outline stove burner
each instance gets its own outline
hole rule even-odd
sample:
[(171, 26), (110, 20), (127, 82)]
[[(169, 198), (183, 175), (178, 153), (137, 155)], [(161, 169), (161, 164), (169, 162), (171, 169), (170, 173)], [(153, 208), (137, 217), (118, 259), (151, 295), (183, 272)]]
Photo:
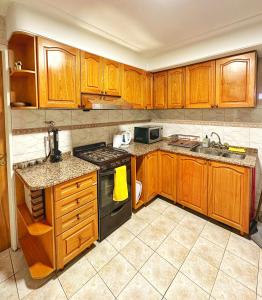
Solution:
[(87, 159), (90, 161), (101, 163), (101, 162), (105, 162), (110, 160), (119, 158), (123, 156), (123, 152), (121, 152), (112, 148), (106, 147), (104, 148), (102, 148), (85, 152), (81, 153), (81, 158), (86, 159)]

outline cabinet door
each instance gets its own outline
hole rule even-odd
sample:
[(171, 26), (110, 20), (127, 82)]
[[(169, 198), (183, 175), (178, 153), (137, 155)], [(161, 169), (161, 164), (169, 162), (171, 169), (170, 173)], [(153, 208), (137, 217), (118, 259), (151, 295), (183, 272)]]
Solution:
[(121, 67), (122, 67), (121, 63), (106, 59), (104, 59), (104, 90), (105, 94), (115, 96), (121, 96)]
[(81, 92), (84, 93), (89, 93), (98, 94), (103, 93), (103, 61), (102, 57), (89, 53), (82, 51), (81, 52)]
[(163, 72), (155, 73), (154, 76), (153, 86), (154, 88), (153, 96), (154, 102), (154, 108), (158, 109), (162, 109), (167, 107), (167, 72), (165, 71)]
[(134, 90), (133, 95), (133, 99), (132, 103), (134, 108), (138, 108), (139, 109), (144, 108), (144, 96), (143, 87), (144, 73), (143, 71), (134, 69), (133, 72), (133, 88)]
[(168, 108), (183, 108), (185, 104), (185, 68), (178, 68), (168, 71)]
[(151, 153), (146, 156), (146, 192), (147, 198), (146, 196), (146, 201), (150, 201), (153, 198), (158, 194), (158, 179), (159, 181), (158, 174), (158, 152), (156, 151)]
[(38, 63), (39, 85), (39, 99), (40, 107), (45, 108), (76, 108), (80, 103), (80, 51), (72, 47), (68, 46), (49, 40), (42, 38), (38, 38)]
[(159, 194), (170, 199), (175, 201), (176, 199), (176, 158), (175, 154), (173, 154), (166, 152), (159, 152)]
[(254, 107), (256, 104), (256, 52), (244, 54), (216, 60), (216, 102), (219, 107)]
[(153, 109), (153, 74), (148, 72), (143, 76), (145, 77), (144, 80), (144, 108), (149, 109)]
[(208, 202), (208, 215), (215, 219), (231, 226), (246, 233), (249, 231), (249, 218), (250, 196), (250, 172), (248, 168), (215, 162), (211, 162), (209, 168)]
[(122, 93), (124, 100), (125, 100), (129, 103), (132, 104), (134, 92), (133, 86), (134, 84), (134, 79), (133, 68), (129, 66), (125, 65), (123, 68), (123, 76), (122, 89)]
[(191, 108), (208, 108), (213, 107), (214, 103), (215, 93), (215, 61), (210, 61), (202, 63), (196, 64), (186, 67), (186, 107)]
[(178, 159), (177, 198), (177, 202), (203, 214), (207, 215), (207, 161), (201, 159), (197, 159), (192, 157), (180, 156)]

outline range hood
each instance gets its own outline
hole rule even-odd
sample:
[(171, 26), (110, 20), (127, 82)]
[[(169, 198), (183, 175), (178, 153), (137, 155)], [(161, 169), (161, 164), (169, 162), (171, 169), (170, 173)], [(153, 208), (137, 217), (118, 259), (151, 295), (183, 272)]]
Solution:
[(134, 107), (122, 98), (114, 96), (103, 95), (83, 94), (81, 95), (82, 99), (82, 103), (84, 107), (84, 109), (112, 109), (131, 109)]

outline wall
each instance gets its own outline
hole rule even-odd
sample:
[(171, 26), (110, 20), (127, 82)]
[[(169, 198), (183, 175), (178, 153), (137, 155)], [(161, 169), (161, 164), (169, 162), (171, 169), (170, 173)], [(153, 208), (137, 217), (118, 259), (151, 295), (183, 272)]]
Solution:
[(7, 44), (6, 37), (5, 19), (4, 17), (0, 16), (0, 45), (5, 45)]

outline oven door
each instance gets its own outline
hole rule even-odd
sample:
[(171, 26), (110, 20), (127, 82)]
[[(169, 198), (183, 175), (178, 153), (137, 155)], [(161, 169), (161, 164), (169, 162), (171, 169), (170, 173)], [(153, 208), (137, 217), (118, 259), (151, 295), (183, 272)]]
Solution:
[(118, 202), (113, 200), (114, 180), (115, 169), (108, 170), (104, 172), (100, 172), (99, 179), (99, 218), (103, 218), (105, 216), (110, 214), (114, 211), (116, 211), (127, 202), (132, 200), (131, 199), (131, 167), (130, 163), (126, 165), (127, 169), (127, 176), (128, 194), (128, 198), (127, 200)]

